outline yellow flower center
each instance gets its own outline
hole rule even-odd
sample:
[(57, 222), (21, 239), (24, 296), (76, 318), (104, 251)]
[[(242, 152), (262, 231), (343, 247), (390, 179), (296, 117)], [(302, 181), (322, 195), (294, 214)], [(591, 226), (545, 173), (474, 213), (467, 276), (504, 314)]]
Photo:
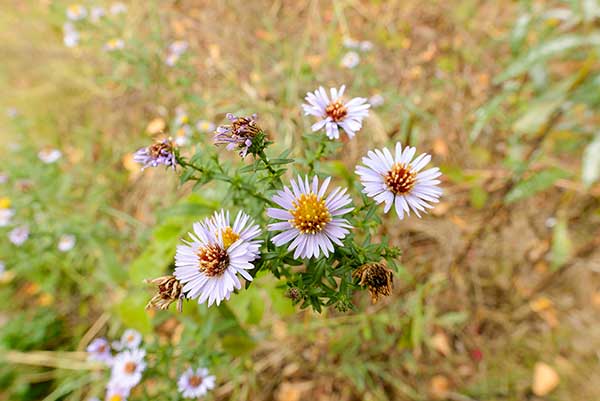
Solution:
[(67, 7), (70, 13), (77, 15), (81, 14), (82, 10), (82, 6), (78, 5), (71, 5)]
[(327, 116), (331, 117), (333, 121), (337, 122), (342, 120), (347, 114), (347, 109), (343, 103), (338, 100), (329, 104), (325, 109)]
[(222, 230), (222, 234), (223, 244), (226, 250), (228, 248), (235, 242), (240, 238), (239, 234), (235, 233), (232, 228), (228, 226)]
[(294, 209), (289, 211), (294, 218), (289, 221), (294, 227), (304, 234), (315, 234), (322, 231), (325, 227), (327, 223), (331, 221), (331, 215), (325, 204), (325, 201), (313, 193), (308, 194), (302, 194), (298, 199), (293, 202)]
[(118, 394), (115, 394), (110, 397), (109, 401), (123, 401), (123, 400), (122, 396)]
[(9, 198), (5, 197), (1, 197), (0, 200), (0, 209), (7, 209), (11, 206), (11, 202)]
[(400, 163), (397, 163), (392, 166), (392, 169), (388, 172), (384, 178), (385, 183), (393, 194), (406, 194), (412, 190), (416, 182), (416, 173), (412, 171), (410, 165), (406, 166)]

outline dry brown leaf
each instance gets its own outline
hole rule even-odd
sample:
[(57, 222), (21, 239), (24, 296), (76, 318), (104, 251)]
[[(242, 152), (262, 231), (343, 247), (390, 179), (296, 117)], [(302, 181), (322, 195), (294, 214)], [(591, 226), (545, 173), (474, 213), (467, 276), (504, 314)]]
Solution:
[(436, 375), (430, 380), (429, 385), (429, 392), (434, 399), (444, 399), (447, 397), (450, 386), (450, 382), (449, 382), (448, 378), (442, 375)]
[(439, 156), (443, 157), (447, 157), (449, 153), (448, 146), (445, 140), (439, 137), (435, 138), (432, 145), (433, 153)]
[(535, 395), (540, 396), (544, 396), (550, 393), (559, 385), (560, 379), (554, 368), (545, 363), (541, 362), (537, 362), (534, 367), (534, 372), (532, 386), (532, 390)]
[(591, 299), (592, 297), (592, 305), (596, 306), (595, 307), (600, 309), (600, 291), (597, 291), (593, 293)]
[(431, 342), (434, 349), (439, 352), (445, 356), (449, 356), (451, 353), (451, 349), (449, 341), (447, 335), (443, 332), (440, 331), (431, 337)]
[(147, 133), (151, 135), (155, 135), (160, 133), (163, 132), (166, 127), (166, 124), (163, 118), (159, 117), (158, 117), (156, 118), (155, 118), (149, 122), (146, 128)]
[(300, 401), (305, 393), (313, 387), (312, 382), (283, 382), (277, 389), (275, 395), (275, 401)]

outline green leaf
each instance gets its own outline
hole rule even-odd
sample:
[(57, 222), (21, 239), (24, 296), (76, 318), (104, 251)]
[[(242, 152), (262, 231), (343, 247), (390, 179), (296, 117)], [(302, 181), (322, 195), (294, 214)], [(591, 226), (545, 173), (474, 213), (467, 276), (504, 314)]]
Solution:
[(545, 60), (550, 57), (559, 55), (566, 51), (580, 47), (589, 46), (600, 46), (600, 34), (596, 33), (587, 35), (564, 35), (547, 41), (533, 48), (523, 56), (519, 57), (504, 70), (500, 75), (495, 78), (494, 83), (498, 84), (504, 81), (518, 76), (528, 71), (534, 65)]
[(475, 113), (475, 117), (476, 119), (472, 129), (469, 135), (469, 139), (472, 143), (477, 139), (485, 127), (488, 122), (498, 111), (503, 101), (507, 98), (508, 94), (507, 92), (503, 92), (503, 93), (495, 97), (477, 110)]
[(582, 164), (582, 180), (587, 189), (594, 183), (600, 179), (600, 134), (597, 134), (595, 139), (588, 145), (584, 151), (583, 155)]
[(534, 174), (525, 180), (520, 182), (509, 191), (505, 197), (505, 202), (508, 204), (530, 197), (541, 191), (545, 190), (553, 186), (553, 185), (557, 180), (568, 177), (570, 175), (565, 171), (558, 168), (551, 168)]
[(145, 305), (150, 297), (150, 294), (143, 291), (135, 291), (122, 300), (116, 307), (116, 312), (119, 317), (127, 326), (135, 329), (145, 334), (152, 332), (152, 327), (150, 319), (145, 309)]
[(256, 345), (254, 341), (249, 336), (243, 335), (225, 335), (222, 339), (222, 345), (225, 350), (229, 353), (235, 356), (243, 355), (249, 353)]
[(522, 46), (525, 41), (528, 31), (529, 25), (531, 21), (531, 15), (525, 14), (518, 18), (513, 29), (511, 33), (510, 40), (510, 44), (512, 51), (516, 53), (520, 50)]
[(572, 244), (568, 230), (566, 219), (562, 218), (557, 221), (557, 222), (553, 230), (553, 234), (551, 252), (551, 267), (553, 271), (560, 269), (570, 258), (572, 248)]
[(470, 191), (470, 202), (473, 207), (477, 209), (482, 209), (486, 203), (488, 198), (488, 194), (486, 190), (479, 186), (473, 186)]

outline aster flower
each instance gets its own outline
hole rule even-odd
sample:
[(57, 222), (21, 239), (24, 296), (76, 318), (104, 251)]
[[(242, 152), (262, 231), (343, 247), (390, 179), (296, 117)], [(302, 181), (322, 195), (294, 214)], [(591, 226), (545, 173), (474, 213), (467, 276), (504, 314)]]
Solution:
[(110, 7), (109, 10), (112, 15), (117, 15), (128, 12), (127, 11), (127, 7), (124, 3), (120, 2), (115, 2), (117, 3), (113, 3)]
[(86, 350), (88, 353), (88, 359), (94, 361), (102, 362), (108, 364), (112, 363), (112, 356), (109, 343), (105, 338), (96, 338), (89, 344)]
[(125, 43), (123, 39), (119, 38), (113, 38), (108, 41), (104, 44), (103, 49), (108, 52), (119, 50), (121, 50), (125, 47)]
[(292, 191), (287, 186), (271, 198), (282, 208), (268, 208), (266, 213), (269, 217), (285, 221), (271, 224), (268, 227), (269, 231), (283, 231), (272, 238), (272, 242), (278, 246), (291, 242), (288, 248), (289, 252), (295, 249), (294, 258), (300, 257), (304, 258), (319, 257), (321, 251), (327, 258), (334, 250), (334, 243), (339, 246), (343, 246), (341, 241), (349, 232), (352, 227), (347, 220), (339, 217), (353, 210), (353, 207), (347, 207), (351, 202), (351, 198), (346, 192), (347, 188), (336, 187), (326, 198), (325, 196), (331, 177), (326, 178), (320, 187), (317, 176), (313, 177), (311, 186), (307, 177), (303, 180), (299, 175), (297, 181), (291, 180)]
[(195, 370), (190, 368), (181, 375), (178, 381), (178, 389), (184, 398), (192, 399), (204, 396), (207, 392), (215, 387), (215, 376), (209, 375), (209, 371), (205, 368), (199, 368)]
[(424, 171), (420, 171), (431, 161), (431, 156), (424, 153), (413, 160), (417, 148), (406, 146), (403, 151), (401, 144), (397, 142), (394, 155), (386, 148), (369, 151), (366, 157), (361, 160), (365, 166), (357, 166), (356, 171), (364, 187), (363, 192), (373, 199), (378, 203), (385, 203), (384, 213), (388, 212), (394, 204), (398, 219), (402, 219), (412, 211), (420, 218), (420, 212), (425, 212), (431, 207), (430, 202), (437, 203), (442, 192), (439, 186), (440, 182), (437, 178), (441, 175), (438, 168), (431, 168)]
[(77, 46), (79, 43), (80, 37), (79, 33), (71, 22), (66, 22), (63, 26), (63, 41), (66, 46), (70, 48)]
[(193, 225), (193, 233), (189, 234), (192, 241), (184, 241), (185, 245), (178, 245), (175, 260), (175, 275), (184, 285), (183, 290), (191, 300), (198, 298), (198, 303), (203, 303), (207, 301), (209, 306), (216, 302), (218, 306), (223, 299), (228, 299), (233, 291), (241, 288), (241, 283), (237, 275), (239, 273), (245, 280), (252, 281), (252, 276), (246, 271), (253, 269), (254, 265), (250, 263), (258, 257), (258, 241), (254, 240), (260, 233), (258, 226), (243, 212), (239, 213), (233, 225), (229, 226), (229, 216), (222, 212), (218, 217), (213, 216)]
[(165, 62), (170, 67), (174, 66), (183, 54), (187, 51), (189, 44), (185, 41), (176, 41), (169, 45), (167, 52), (167, 56)]
[(29, 236), (29, 228), (26, 226), (15, 227), (12, 231), (10, 231), (8, 236), (11, 243), (12, 243), (17, 246), (21, 246), (25, 243)]
[(4, 173), (0, 173), (0, 184), (5, 184), (8, 180), (8, 175)]
[(97, 22), (106, 15), (106, 12), (104, 8), (99, 6), (95, 6), (91, 8), (90, 13), (90, 20), (93, 22)]
[(347, 102), (341, 100), (345, 90), (345, 85), (342, 85), (339, 90), (335, 88), (330, 88), (330, 98), (325, 89), (321, 87), (313, 92), (306, 93), (305, 101), (309, 104), (303, 104), (302, 106), (306, 115), (312, 115), (321, 119), (311, 126), (314, 133), (325, 127), (328, 138), (333, 139), (339, 139), (339, 128), (343, 129), (350, 139), (362, 128), (362, 121), (368, 114), (368, 110), (370, 106), (365, 98), (354, 98)]
[(238, 117), (228, 112), (226, 118), (232, 123), (229, 125), (218, 126), (214, 138), (215, 145), (226, 144), (227, 150), (239, 149), (239, 153), (241, 157), (245, 157), (253, 145), (256, 146), (264, 146), (264, 135), (261, 129), (257, 124), (257, 115), (255, 114), (249, 117)]
[(113, 342), (113, 347), (118, 350), (126, 349), (136, 349), (140, 346), (142, 339), (142, 335), (137, 331), (133, 329), (128, 329), (124, 331), (120, 341)]
[(373, 49), (373, 43), (365, 40), (365, 41), (360, 42), (360, 43), (359, 47), (361, 51), (369, 51)]
[(15, 213), (13, 209), (7, 208), (0, 208), (0, 227), (4, 227), (9, 225)]
[(340, 62), (340, 65), (345, 68), (349, 69), (353, 69), (354, 68), (359, 64), (360, 60), (360, 56), (354, 51), (350, 51), (343, 56)]
[(69, 19), (73, 21), (77, 21), (83, 19), (87, 16), (87, 9), (83, 6), (79, 4), (73, 4), (68, 6), (66, 10), (66, 14)]
[(360, 44), (360, 42), (350, 37), (344, 37), (342, 43), (344, 47), (351, 49), (355, 49), (359, 48)]
[(375, 94), (368, 99), (370, 100), (368, 100), (372, 107), (378, 107), (382, 106), (385, 102), (385, 101), (384, 97), (380, 94)]
[(196, 128), (199, 132), (204, 133), (213, 132), (216, 128), (215, 124), (213, 122), (206, 120), (200, 120), (196, 122)]
[(38, 157), (43, 163), (50, 164), (54, 163), (59, 160), (62, 156), (62, 152), (60, 150), (51, 148), (44, 148), (38, 153)]
[(74, 235), (68, 234), (63, 234), (59, 239), (59, 241), (57, 247), (59, 251), (63, 252), (67, 252), (74, 248), (74, 247), (76, 243), (76, 238)]
[(138, 384), (141, 380), (142, 374), (146, 367), (145, 359), (145, 350), (138, 349), (124, 351), (116, 355), (113, 360), (110, 379), (109, 383), (109, 387), (116, 388), (132, 388)]
[(6, 270), (6, 267), (4, 262), (2, 261), (0, 261), (0, 277), (2, 277)]
[(391, 294), (393, 287), (393, 275), (392, 271), (387, 269), (385, 265), (381, 263), (368, 263), (363, 265), (353, 272), (353, 277), (357, 277), (360, 278), (359, 286), (364, 286), (366, 285), (369, 291), (373, 305), (377, 302), (380, 296), (388, 296)]
[(172, 302), (177, 302), (177, 309), (180, 313), (182, 310), (183, 298), (182, 285), (175, 276), (169, 275), (150, 280), (145, 280), (146, 283), (154, 285), (157, 287), (157, 292), (147, 304), (145, 309), (153, 309), (166, 310)]
[(126, 401), (129, 395), (131, 387), (129, 387), (113, 383), (108, 384), (106, 394), (105, 401)]
[(148, 147), (142, 148), (135, 152), (134, 157), (134, 161), (143, 165), (142, 170), (148, 167), (156, 167), (159, 165), (172, 166), (174, 169), (178, 161), (176, 161), (173, 143), (170, 139), (166, 139), (156, 143)]

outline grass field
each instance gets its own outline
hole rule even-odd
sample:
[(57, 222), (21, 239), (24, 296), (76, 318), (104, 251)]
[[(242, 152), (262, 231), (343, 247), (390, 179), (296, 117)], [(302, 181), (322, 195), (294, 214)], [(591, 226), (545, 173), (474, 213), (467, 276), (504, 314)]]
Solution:
[[(0, 214), (0, 373), (0, 400), (126, 400), (104, 394), (111, 369), (90, 359), (86, 349), (96, 337), (118, 340), (127, 328), (141, 332), (148, 366), (127, 400), (184, 400), (176, 381), (188, 367), (207, 367), (217, 383), (203, 398), (214, 400), (455, 400), (600, 400), (600, 35), (600, 4), (595, 0), (549, 1), (406, 0), (264, 1), (151, 0), (127, 2), (121, 10), (113, 3), (82, 0), (86, 15), (66, 1), (5, 0), (0, 6)], [(172, 273), (177, 246), (196, 223), (222, 207), (246, 211), (260, 223), (269, 222), (264, 209), (280, 180), (250, 154), (244, 158), (212, 144), (214, 127), (227, 123), (226, 114), (255, 114), (272, 143), (265, 151), (287, 184), (294, 174), (316, 173), (348, 188), (357, 206), (366, 199), (354, 170), (368, 150), (401, 143), (433, 155), (431, 164), (440, 168), (443, 194), (429, 214), (402, 219), (368, 203), (354, 212), (357, 253), (339, 251), (327, 263), (292, 262), (292, 256), (262, 243), (264, 263), (251, 284), (217, 307), (184, 301), (183, 312), (145, 310), (154, 288), (143, 281)], [(312, 118), (304, 116), (301, 105), (307, 92), (346, 84), (348, 96), (366, 97), (372, 105), (356, 137), (329, 141), (323, 131), (311, 133)], [(374, 303), (350, 273), (375, 254), (384, 256), (394, 275), (393, 292)], [(168, 135), (178, 144), (178, 155), (196, 166), (142, 168), (133, 159), (134, 151)], [(330, 307), (314, 293), (333, 287)], [(27, 227), (30, 235), (20, 244), (15, 229)], [(322, 277), (302, 274), (318, 268), (328, 271)]]

